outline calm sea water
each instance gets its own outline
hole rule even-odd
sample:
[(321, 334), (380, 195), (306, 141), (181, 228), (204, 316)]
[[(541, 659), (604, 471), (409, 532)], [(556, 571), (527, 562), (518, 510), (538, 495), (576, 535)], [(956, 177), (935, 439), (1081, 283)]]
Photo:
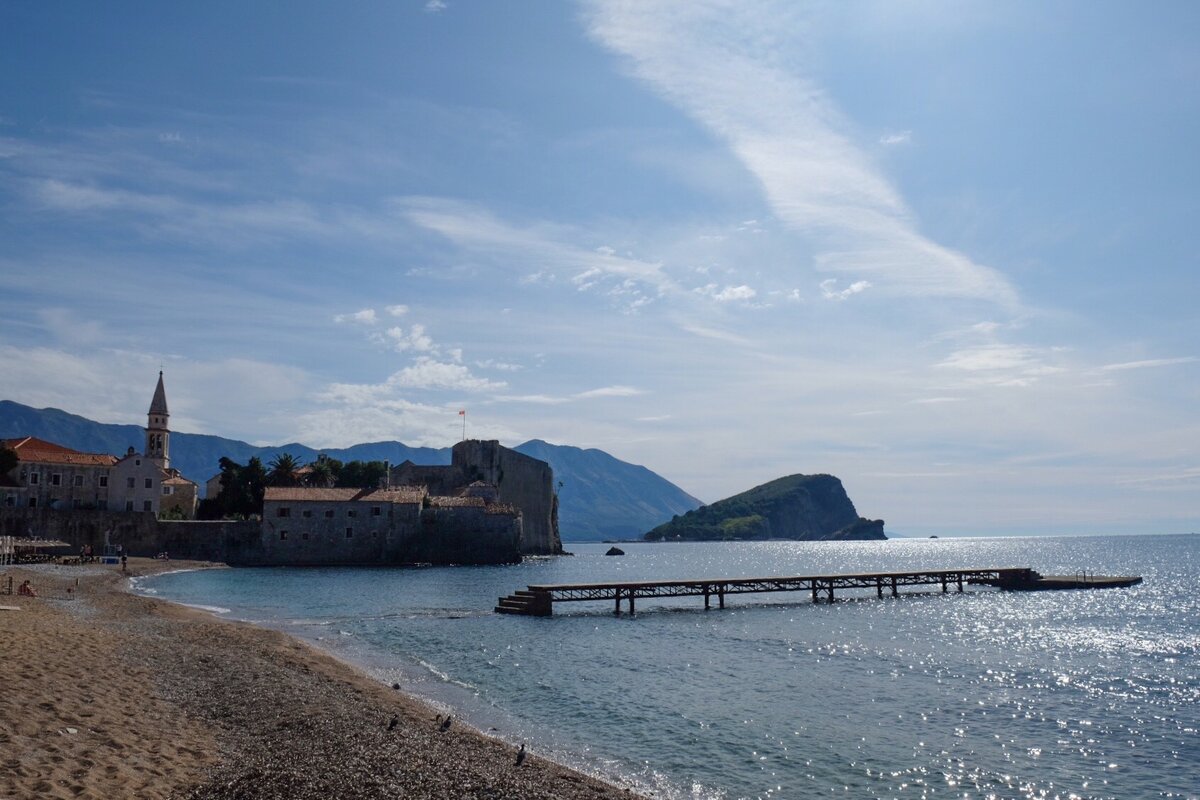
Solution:
[[(246, 569), (172, 573), (140, 586), (170, 600), (225, 609), (224, 615), (287, 630), (454, 710), (478, 726), (549, 756), (672, 798), (812, 797), (887, 798), (1200, 798), (1200, 536), (1131, 537), (901, 540), (854, 543), (744, 543), (624, 545), (625, 557), (604, 557), (605, 545), (568, 544), (577, 555), (504, 567), (401, 569)], [(1031, 593), (972, 592), (855, 599), (813, 606), (804, 595), (732, 596), (725, 610), (703, 611), (699, 597), (669, 601), (638, 600), (638, 616), (614, 618), (607, 603), (559, 605), (553, 619), (493, 615), (496, 598), (531, 583), (825, 573), (968, 567), (1030, 566), (1046, 574), (1140, 574), (1146, 582), (1132, 589)]]

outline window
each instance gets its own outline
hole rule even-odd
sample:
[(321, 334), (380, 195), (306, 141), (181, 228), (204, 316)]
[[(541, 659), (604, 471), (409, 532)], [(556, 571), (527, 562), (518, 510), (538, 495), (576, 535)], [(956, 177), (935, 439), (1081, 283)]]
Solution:
[(302, 512), (302, 516), (305, 518), (311, 518), (312, 516), (312, 511), (308, 509), (307, 509)]
[(357, 512), (353, 509), (347, 511), (347, 516), (350, 517), (356, 517)]
[(162, 488), (162, 495), (171, 495), (173, 492), (173, 486), (164, 485)]
[(51, 476), (51, 486), (60, 486), (62, 477), (60, 473), (53, 473)]
[(127, 500), (125, 506), (125, 510), (128, 511), (133, 511), (133, 501), (131, 500)]
[(152, 511), (152, 500), (143, 500), (143, 511), (147, 512)]
[(308, 532), (303, 532), (301, 536), (302, 540), (308, 540), (309, 536)]
[(353, 528), (348, 526), (345, 530), (345, 538), (349, 539), (353, 537)]
[(376, 517), (381, 516), (381, 507), (377, 506), (372, 506), (371, 511), (371, 516)]
[(84, 482), (83, 475), (74, 475), (73, 478), (73, 486), (78, 487), (82, 487)]
[[(135, 466), (139, 466), (141, 465), (141, 461), (140, 459), (136, 459), (135, 462)], [(132, 446), (130, 449), (132, 450)]]
[(281, 530), (280, 533), (280, 540), (283, 541), (287, 539), (288, 535), (288, 531), (286, 530)]
[(153, 489), (153, 478), (145, 478), (144, 483), (144, 487), (147, 489)]
[(127, 480), (127, 488), (132, 490), (135, 486), (135, 478), (129, 477)]
[(37, 503), (37, 497), (30, 497), (29, 499), (28, 506), (31, 508), (36, 508), (38, 504)]
[(324, 511), (324, 517), (330, 519), (334, 517), (334, 511), (331, 509)]
[(37, 485), (39, 482), (39, 473), (35, 472), (30, 472), (28, 482), (31, 485)]
[(279, 507), (277, 510), (277, 517), (281, 518), (285, 518), (290, 517), (290, 507)]
[(108, 488), (108, 475), (103, 475), (99, 477), (99, 484), (98, 484), (100, 488)]

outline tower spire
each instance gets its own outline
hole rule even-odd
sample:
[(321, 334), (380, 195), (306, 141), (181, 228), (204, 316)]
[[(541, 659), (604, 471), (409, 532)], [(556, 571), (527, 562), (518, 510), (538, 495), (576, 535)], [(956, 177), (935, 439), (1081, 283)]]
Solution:
[(169, 416), (162, 371), (160, 370), (157, 384), (148, 413), (148, 422), (146, 430), (146, 440), (145, 457), (161, 461), (162, 468), (169, 468), (169, 435), (168, 420)]

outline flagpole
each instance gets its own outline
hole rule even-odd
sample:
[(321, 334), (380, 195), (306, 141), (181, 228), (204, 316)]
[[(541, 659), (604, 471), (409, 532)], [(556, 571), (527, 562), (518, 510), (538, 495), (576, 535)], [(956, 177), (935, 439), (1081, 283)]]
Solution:
[(466, 439), (466, 410), (460, 410), (459, 414), (462, 418), (463, 424), (463, 431), (462, 440), (465, 441)]

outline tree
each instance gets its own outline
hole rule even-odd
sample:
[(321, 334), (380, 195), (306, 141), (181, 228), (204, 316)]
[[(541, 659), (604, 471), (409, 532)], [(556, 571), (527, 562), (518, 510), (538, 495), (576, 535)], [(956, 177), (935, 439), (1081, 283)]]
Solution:
[(345, 464), (340, 471), (335, 484), (339, 487), (364, 488), (373, 488), (378, 486), (387, 475), (387, 466), (385, 461), (372, 461), (368, 462), (352, 461)]
[(6, 447), (0, 446), (0, 475), (4, 475), (15, 469), (19, 463), (19, 457), (16, 452)]
[(340, 461), (326, 457), (323, 453), (313, 462), (309, 466), (310, 470), (304, 481), (305, 486), (320, 488), (327, 488), (336, 485), (337, 479), (343, 466)]
[(202, 519), (245, 518), (261, 513), (267, 474), (260, 459), (254, 457), (244, 466), (226, 457), (219, 459), (221, 492), (216, 498), (205, 498), (197, 515)]
[(296, 472), (302, 465), (294, 456), (285, 452), (276, 454), (269, 465), (270, 469), (266, 477), (268, 485), (276, 487), (284, 487), (299, 486), (299, 481)]

